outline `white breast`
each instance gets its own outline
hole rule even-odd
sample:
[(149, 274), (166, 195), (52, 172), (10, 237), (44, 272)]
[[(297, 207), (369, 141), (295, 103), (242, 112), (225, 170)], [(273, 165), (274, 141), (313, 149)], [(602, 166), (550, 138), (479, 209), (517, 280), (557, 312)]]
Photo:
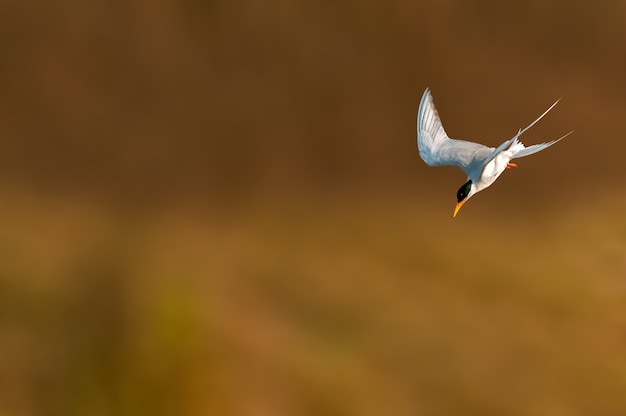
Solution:
[(476, 184), (477, 191), (483, 190), (493, 184), (498, 177), (503, 173), (507, 165), (511, 159), (511, 154), (507, 151), (502, 151), (498, 155), (485, 165), (479, 180)]

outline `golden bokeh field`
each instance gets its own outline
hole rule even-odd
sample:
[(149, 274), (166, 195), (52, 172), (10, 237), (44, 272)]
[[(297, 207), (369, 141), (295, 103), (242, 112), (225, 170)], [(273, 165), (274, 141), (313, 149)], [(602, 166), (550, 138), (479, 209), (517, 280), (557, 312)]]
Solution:
[[(359, 415), (512, 415), (626, 415), (626, 201), (624, 151), (626, 5), (609, 1), (532, 0), (517, 4), (487, 0), (330, 2), (226, 0), (32, 1), (0, 4), (0, 362), (0, 415), (207, 415), (226, 416)], [(466, 178), (454, 168), (428, 168), (418, 157), (415, 133), (416, 108), (424, 88), (430, 87), (448, 134), (496, 147), (534, 119), (561, 96), (559, 106), (521, 138), (528, 145), (576, 132), (542, 154), (525, 158), (452, 217), (456, 191)]]
[(490, 414), (533, 415), (620, 414), (625, 411), (626, 359), (624, 352), (625, 309), (624, 199), (606, 199), (613, 208), (601, 219), (574, 209), (561, 216), (553, 212), (533, 226), (514, 220), (498, 228), (484, 218), (454, 223), (432, 211), (429, 218), (414, 215), (420, 201), (407, 200), (364, 207), (360, 202), (264, 205), (234, 217), (222, 214), (210, 216), (191, 206), (132, 217), (80, 203), (15, 197), (2, 203), (2, 216), (12, 221), (0, 234), (3, 249), (1, 358), (3, 410), (8, 414), (173, 414), (268, 415)]

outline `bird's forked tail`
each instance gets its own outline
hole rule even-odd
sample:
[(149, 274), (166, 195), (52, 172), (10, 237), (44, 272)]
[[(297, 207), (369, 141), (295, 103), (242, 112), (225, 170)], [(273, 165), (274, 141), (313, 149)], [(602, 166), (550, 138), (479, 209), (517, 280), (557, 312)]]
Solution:
[(573, 133), (573, 131), (571, 131), (558, 139), (549, 142), (533, 145), (526, 147), (523, 143), (518, 140), (519, 134), (513, 140), (513, 141), (507, 150), (512, 153), (512, 158), (519, 158), (534, 154), (546, 149), (556, 143)]

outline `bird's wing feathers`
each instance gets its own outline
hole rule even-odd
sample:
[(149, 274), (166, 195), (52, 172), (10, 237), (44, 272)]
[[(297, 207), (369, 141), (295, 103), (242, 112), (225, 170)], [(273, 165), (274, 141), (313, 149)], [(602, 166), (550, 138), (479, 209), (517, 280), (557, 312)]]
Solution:
[(520, 129), (512, 139), (506, 141), (495, 149), (476, 143), (452, 139), (447, 136), (434, 105), (432, 96), (428, 87), (424, 92), (419, 106), (417, 124), (418, 146), (420, 156), (429, 166), (457, 166), (469, 175), (482, 171), (483, 167), (504, 150), (511, 152), (511, 159), (524, 157), (541, 151), (551, 146), (574, 132), (572, 131), (556, 140), (526, 147), (519, 141), (519, 137), (545, 116), (559, 101), (555, 102), (542, 114), (524, 129)]
[(480, 144), (461, 140), (450, 139), (444, 129), (434, 105), (430, 90), (426, 89), (421, 100), (418, 112), (417, 125), (418, 147), (420, 156), (428, 166), (455, 166), (462, 169), (468, 176), (478, 162), (481, 164), (485, 159), (494, 149)]

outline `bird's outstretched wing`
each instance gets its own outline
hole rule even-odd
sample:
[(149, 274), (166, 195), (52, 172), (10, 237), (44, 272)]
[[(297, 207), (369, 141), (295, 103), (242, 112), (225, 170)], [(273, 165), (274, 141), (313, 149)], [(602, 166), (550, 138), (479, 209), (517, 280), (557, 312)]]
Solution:
[(430, 166), (456, 166), (469, 175), (477, 164), (483, 164), (485, 160), (495, 149), (477, 143), (449, 138), (443, 127), (434, 105), (432, 95), (427, 87), (422, 97), (418, 111), (417, 124), (417, 138), (419, 154), (426, 164)]

